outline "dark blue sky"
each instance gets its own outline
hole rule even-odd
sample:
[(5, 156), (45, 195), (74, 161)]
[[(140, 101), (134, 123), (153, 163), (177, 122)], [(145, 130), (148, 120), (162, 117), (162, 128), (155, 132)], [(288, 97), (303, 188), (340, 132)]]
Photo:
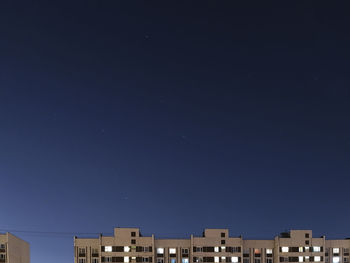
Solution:
[[(0, 182), (1, 192), (0, 229), (36, 231), (111, 233), (115, 226), (140, 226), (144, 234), (155, 233), (157, 237), (199, 235), (204, 227), (228, 227), (233, 234), (253, 238), (271, 238), (281, 231), (292, 228), (313, 229), (315, 234), (336, 237), (350, 236), (349, 188), (350, 160), (350, 43), (348, 5), (343, 2), (322, 3), (318, 1), (267, 4), (266, 2), (241, 4), (231, 1), (185, 1), (176, 3), (140, 1), (85, 1), (20, 3), (0, 1)], [(32, 263), (73, 262), (73, 239), (66, 235), (16, 233), (31, 243)]]

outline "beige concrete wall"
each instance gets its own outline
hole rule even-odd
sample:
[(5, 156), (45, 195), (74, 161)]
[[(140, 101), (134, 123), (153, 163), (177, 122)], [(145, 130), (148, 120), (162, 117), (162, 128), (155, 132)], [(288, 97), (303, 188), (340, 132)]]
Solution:
[[(150, 237), (142, 237), (138, 228), (114, 228), (114, 236), (110, 237), (103, 236), (93, 239), (75, 239), (74, 243), (76, 252), (79, 247), (86, 247), (87, 251), (91, 251), (91, 247), (99, 250), (99, 258), (101, 261), (101, 256), (113, 256), (134, 258), (137, 257), (147, 257), (152, 258), (152, 263), (157, 263), (157, 252), (157, 248), (163, 248), (164, 252), (163, 257), (159, 257), (158, 259), (163, 259), (162, 263), (172, 263), (170, 259), (176, 259), (176, 263), (182, 263), (182, 259), (188, 260), (189, 263), (193, 263), (193, 258), (219, 258), (221, 262), (228, 262), (227, 260), (239, 258), (239, 262), (244, 263), (243, 260), (247, 259), (249, 263), (254, 263), (255, 258), (258, 258), (260, 263), (280, 263), (280, 257), (309, 258), (316, 256), (322, 257), (321, 263), (333, 263), (325, 261), (326, 257), (325, 252), (327, 247), (350, 248), (350, 240), (334, 240), (326, 241), (325, 237), (321, 237), (313, 238), (311, 230), (290, 230), (288, 237), (277, 236), (273, 239), (269, 240), (245, 240), (241, 237), (230, 237), (228, 229), (207, 229), (203, 232), (204, 236), (198, 237), (191, 236), (187, 239), (155, 239), (153, 235)], [(152, 252), (135, 252), (135, 250), (128, 252), (101, 252), (101, 246), (128, 246), (136, 248), (135, 246), (152, 247)], [(318, 252), (305, 251), (301, 252), (281, 252), (281, 247), (301, 247), (303, 248), (322, 247), (322, 251)], [(220, 252), (195, 252), (194, 247), (198, 248), (202, 247), (211, 247), (216, 249)], [(240, 251), (230, 252), (226, 250), (227, 247), (240, 248)], [(176, 254), (170, 257), (169, 248), (176, 248)], [(188, 249), (188, 254), (182, 255), (182, 248)], [(256, 256), (254, 252), (256, 248), (262, 255)], [(267, 253), (267, 249), (272, 249), (272, 255)], [(86, 257), (86, 263), (91, 263), (90, 259)], [(131, 240), (135, 240), (137, 244), (131, 244)], [(243, 254), (247, 255), (246, 250), (249, 254), (249, 257), (244, 257)], [(134, 263), (136, 261), (130, 261), (130, 263)], [(338, 263), (347, 263), (342, 261)], [(135, 236), (131, 234), (133, 231)]]
[(5, 244), (6, 248), (5, 247), (6, 261), (8, 263), (30, 263), (30, 248), (29, 243), (28, 243), (17, 237), (9, 233), (5, 233), (7, 234), (1, 234), (0, 237), (0, 244)]

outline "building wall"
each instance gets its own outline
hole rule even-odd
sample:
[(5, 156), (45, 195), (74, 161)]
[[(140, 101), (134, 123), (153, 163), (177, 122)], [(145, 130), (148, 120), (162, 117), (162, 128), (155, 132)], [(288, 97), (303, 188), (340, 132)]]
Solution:
[[(326, 240), (324, 236), (316, 238), (312, 236), (312, 230), (292, 230), (287, 233), (283, 233), (270, 240), (245, 240), (241, 237), (230, 237), (228, 229), (205, 229), (202, 237), (195, 237), (192, 235), (187, 239), (155, 239), (153, 235), (149, 237), (142, 237), (138, 228), (115, 228), (114, 232), (114, 236), (110, 237), (101, 236), (97, 238), (88, 239), (78, 238), (74, 238), (75, 256), (75, 263), (102, 263), (106, 262), (135, 263), (197, 263), (201, 262), (216, 263), (274, 263), (297, 262), (336, 263), (349, 263), (349, 256), (350, 240)], [(91, 253), (92, 247), (96, 252), (94, 258)], [(79, 253), (79, 249), (84, 249), (85, 253)]]
[(5, 255), (5, 259), (4, 260), (2, 256), (0, 256), (0, 262), (13, 263), (30, 263), (30, 248), (28, 243), (13, 235), (9, 233), (5, 233), (7, 234), (0, 234), (0, 246), (1, 244), (5, 245), (5, 249), (0, 249), (0, 254)]

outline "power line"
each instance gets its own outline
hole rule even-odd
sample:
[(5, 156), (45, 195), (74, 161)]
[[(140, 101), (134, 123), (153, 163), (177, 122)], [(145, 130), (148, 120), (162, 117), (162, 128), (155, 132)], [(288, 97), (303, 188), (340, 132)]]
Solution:
[(40, 236), (45, 236), (54, 237), (52, 236), (59, 237), (64, 237), (83, 236), (97, 236), (101, 234), (102, 233), (82, 232), (73, 232), (53, 231), (34, 231), (28, 230), (8, 229), (0, 229), (0, 231), (4, 232), (19, 233), (29, 234), (34, 235)]

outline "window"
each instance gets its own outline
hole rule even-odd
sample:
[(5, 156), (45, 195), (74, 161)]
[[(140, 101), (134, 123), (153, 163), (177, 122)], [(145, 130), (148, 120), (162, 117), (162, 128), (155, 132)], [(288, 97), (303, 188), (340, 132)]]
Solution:
[(135, 237), (136, 236), (136, 232), (131, 232), (131, 237)]
[(344, 248), (343, 251), (343, 253), (346, 254), (344, 255), (349, 254), (349, 248)]
[(85, 254), (85, 248), (79, 248), (79, 253), (81, 254)]
[(176, 254), (176, 248), (169, 248), (169, 253), (172, 254)]
[(298, 259), (299, 257), (299, 262), (303, 262), (303, 256), (299, 256)]
[(170, 261), (170, 263), (176, 263), (176, 259), (175, 258), (171, 258)]
[(147, 257), (142, 257), (142, 262), (149, 262), (149, 258)]
[(217, 252), (219, 252), (219, 247), (214, 247), (214, 251)]
[(225, 255), (224, 257), (223, 255), (221, 258), (221, 261), (225, 261), (226, 259)]
[(231, 262), (236, 263), (238, 262), (238, 257), (231, 257)]
[(221, 233), (221, 237), (225, 237), (225, 233)]
[(143, 251), (145, 252), (149, 252), (149, 247), (143, 247)]
[(164, 248), (157, 248), (157, 254), (164, 254)]
[(196, 247), (195, 253), (196, 252), (202, 252), (203, 250), (203, 248), (201, 247)]
[(333, 254), (338, 254), (339, 252), (339, 248), (333, 248)]
[(321, 261), (321, 257), (319, 256), (315, 256), (314, 259), (315, 262), (320, 262)]
[(129, 257), (124, 257), (124, 261), (125, 263), (129, 263)]
[(79, 263), (85, 263), (85, 259), (79, 259)]
[(182, 254), (188, 254), (189, 253), (189, 249), (187, 248), (182, 248)]
[(256, 248), (254, 250), (254, 254), (261, 254), (261, 250)]
[(221, 244), (225, 244), (225, 240), (221, 240)]
[(314, 246), (316, 247), (313, 247), (313, 252), (320, 252), (321, 250), (322, 249), (318, 246)]
[(309, 247), (305, 247), (305, 252), (309, 252)]
[(303, 247), (299, 247), (298, 250), (299, 252), (303, 252)]
[(130, 247), (128, 246), (124, 246), (124, 252), (130, 252)]
[(254, 263), (260, 263), (261, 262), (260, 258), (255, 258), (254, 261)]
[(182, 258), (182, 263), (189, 263), (189, 259), (187, 258)]
[(306, 233), (305, 236), (305, 238), (309, 238), (309, 233)]
[(273, 263), (272, 258), (267, 258), (266, 261), (266, 263), (272, 263), (272, 261)]
[(5, 244), (0, 244), (0, 248), (3, 249), (5, 249)]
[(333, 257), (333, 263), (339, 263), (340, 260), (339, 257)]
[(112, 257), (105, 257), (105, 262), (112, 262)]
[(157, 261), (157, 263), (164, 263), (164, 259), (162, 258), (158, 258)]
[(214, 262), (217, 263), (219, 262), (219, 257), (214, 257)]
[(307, 239), (305, 242), (306, 245), (309, 245), (309, 241)]
[(107, 252), (112, 252), (112, 246), (105, 246), (105, 247), (104, 251)]
[(309, 256), (305, 256), (305, 261), (309, 261)]
[(272, 249), (266, 249), (266, 254), (272, 254)]
[(346, 263), (350, 262), (349, 261), (349, 258), (348, 257), (344, 257), (343, 261)]
[(99, 259), (95, 258), (92, 260), (92, 263), (99, 263)]
[(282, 248), (282, 252), (288, 252), (289, 251), (289, 247), (282, 247), (281, 250)]
[(250, 263), (250, 262), (249, 258), (243, 258), (243, 263)]
[(131, 239), (131, 244), (136, 244), (136, 240), (135, 239)]

